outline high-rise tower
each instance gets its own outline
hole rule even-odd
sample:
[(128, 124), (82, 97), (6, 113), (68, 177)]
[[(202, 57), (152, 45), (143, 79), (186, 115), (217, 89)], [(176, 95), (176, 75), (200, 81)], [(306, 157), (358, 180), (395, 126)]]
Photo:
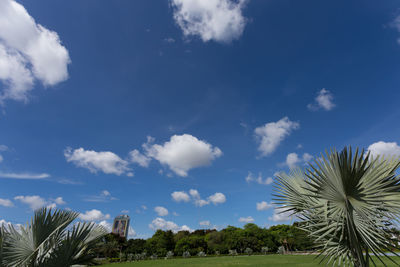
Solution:
[(129, 227), (130, 219), (128, 215), (120, 215), (116, 217), (115, 217), (112, 230), (112, 233), (119, 235), (119, 236), (127, 238), (128, 236)]

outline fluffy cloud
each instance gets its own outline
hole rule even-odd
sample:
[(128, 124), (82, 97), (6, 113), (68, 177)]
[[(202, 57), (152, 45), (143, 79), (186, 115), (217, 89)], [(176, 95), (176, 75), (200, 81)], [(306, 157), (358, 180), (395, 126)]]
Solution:
[(379, 155), (389, 157), (400, 157), (400, 146), (395, 142), (386, 142), (381, 141), (374, 143), (369, 146), (368, 149), (371, 155), (375, 157)]
[(3, 157), (4, 156), (0, 155), (0, 164), (3, 160)]
[(112, 224), (106, 221), (107, 220), (103, 220), (101, 221), (97, 224), (103, 227), (109, 232), (113, 231), (112, 230)]
[(287, 211), (285, 211), (285, 209), (281, 207), (278, 207), (274, 209), (274, 212), (272, 216), (268, 218), (270, 220), (274, 222), (286, 222), (292, 220), (292, 213)]
[(256, 177), (251, 173), (253, 172), (249, 172), (245, 179), (247, 183), (253, 182), (257, 182), (259, 184), (264, 185), (268, 185), (273, 183), (273, 179), (271, 177), (267, 177), (264, 179), (263, 180), (262, 175), (263, 174), (259, 173), (258, 177)]
[(179, 202), (188, 202), (191, 200), (196, 206), (200, 207), (211, 204), (217, 205), (226, 202), (226, 198), (224, 194), (219, 192), (214, 193), (216, 194), (211, 195), (206, 199), (202, 199), (198, 190), (193, 189), (189, 189), (189, 194), (183, 191), (177, 191), (172, 193), (171, 195), (174, 201)]
[(315, 111), (321, 108), (327, 111), (332, 110), (335, 106), (335, 104), (333, 102), (333, 94), (329, 91), (324, 88), (318, 92), (318, 93), (315, 99), (315, 102), (311, 104), (308, 104), (307, 107), (311, 110)]
[(145, 155), (141, 154), (137, 149), (133, 150), (129, 153), (130, 159), (131, 162), (136, 163), (141, 166), (144, 167), (148, 167), (151, 160), (151, 158), (150, 158)]
[(199, 224), (201, 226), (210, 226), (211, 225), (210, 221), (206, 220), (207, 221), (200, 221)]
[(62, 197), (59, 197), (53, 200), (46, 200), (43, 198), (37, 195), (33, 195), (31, 196), (17, 196), (13, 198), (25, 204), (26, 204), (33, 210), (35, 210), (46, 206), (49, 208), (54, 208), (58, 205), (56, 204), (62, 205), (66, 204)]
[(298, 129), (300, 125), (296, 122), (290, 121), (288, 117), (285, 117), (280, 120), (276, 122), (272, 122), (268, 123), (263, 126), (257, 127), (255, 130), (255, 134), (256, 138), (260, 144), (259, 145), (258, 149), (261, 153), (262, 156), (267, 156), (273, 153), (279, 145), (293, 130)]
[(190, 197), (186, 192), (182, 191), (176, 191), (171, 194), (173, 200), (177, 202), (188, 202), (190, 201)]
[(249, 216), (247, 217), (240, 217), (238, 221), (240, 222), (247, 223), (253, 223), (254, 221), (253, 217)]
[(226, 203), (226, 198), (224, 194), (220, 193), (216, 193), (208, 197), (208, 201), (209, 201), (215, 205), (224, 203), (225, 201)]
[(143, 146), (145, 148), (147, 156), (156, 159), (162, 164), (166, 165), (179, 176), (187, 177), (189, 169), (210, 165), (213, 160), (221, 156), (222, 152), (218, 147), (214, 147), (210, 144), (204, 141), (200, 140), (193, 136), (188, 134), (181, 135), (175, 135), (170, 138), (170, 141), (166, 142), (162, 145), (148, 143)]
[(157, 217), (159, 218), (154, 219), (150, 225), (149, 223), (149, 228), (155, 230), (161, 229), (162, 230), (170, 230), (174, 232), (182, 231), (194, 231), (187, 226), (188, 225), (179, 226), (175, 223), (171, 221), (166, 221), (165, 219), (161, 218)]
[(0, 206), (8, 207), (12, 207), (13, 205), (12, 201), (8, 199), (4, 199), (0, 198)]
[(40, 208), (44, 206), (46, 206), (46, 202), (42, 197), (35, 195), (33, 196), (17, 196), (13, 199), (18, 200), (25, 204), (29, 205), (32, 210), (35, 210)]
[(310, 154), (306, 153), (303, 154), (302, 158), (299, 157), (297, 153), (289, 153), (286, 158), (286, 165), (291, 169), (295, 168), (298, 164), (305, 163), (309, 161), (313, 158)]
[(48, 174), (44, 173), (40, 174), (26, 173), (8, 173), (0, 172), (0, 178), (19, 179), (27, 179), (32, 180), (49, 178), (51, 176)]
[(58, 34), (45, 28), (41, 25), (37, 24), (22, 5), (13, 0), (2, 0), (0, 3), (0, 80), (5, 84), (4, 89), (0, 95), (0, 102), (6, 99), (12, 99), (22, 101), (27, 101), (29, 92), (32, 88), (36, 79), (40, 81), (46, 86), (52, 86), (67, 79), (68, 75), (67, 67), (70, 62), (68, 51), (61, 43)]
[(122, 159), (117, 155), (112, 152), (107, 151), (105, 152), (98, 152), (91, 150), (86, 150), (82, 148), (77, 149), (73, 150), (71, 148), (67, 148), (64, 152), (64, 155), (67, 161), (75, 164), (76, 166), (86, 168), (93, 173), (98, 173), (96, 172), (101, 171), (107, 174), (113, 174), (118, 175), (125, 174), (129, 176), (133, 175), (128, 167), (128, 162)]
[(256, 203), (256, 207), (258, 211), (264, 211), (273, 207), (273, 204), (269, 203), (265, 202), (267, 201), (261, 201), (263, 202)]
[(54, 202), (59, 205), (65, 205), (66, 203), (63, 199), (62, 197), (56, 197), (58, 198), (54, 199)]
[(102, 221), (106, 220), (110, 218), (110, 215), (108, 214), (103, 214), (100, 210), (94, 209), (93, 209), (89, 211), (84, 212), (86, 213), (82, 213), (79, 215), (79, 219), (87, 221)]
[(165, 207), (159, 206), (158, 206), (154, 208), (154, 210), (158, 215), (159, 216), (167, 216), (169, 212), (168, 211)]
[(242, 11), (247, 1), (245, 0), (234, 1), (230, 0), (170, 0), (172, 6), (174, 10), (174, 19), (183, 32), (184, 36), (198, 36), (205, 42), (212, 40), (225, 43), (237, 39), (242, 35), (247, 20), (243, 16)]

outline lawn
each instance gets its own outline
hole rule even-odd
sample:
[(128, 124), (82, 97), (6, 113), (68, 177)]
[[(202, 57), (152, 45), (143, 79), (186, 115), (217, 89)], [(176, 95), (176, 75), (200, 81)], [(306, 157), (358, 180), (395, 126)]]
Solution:
[[(264, 256), (260, 255), (253, 255), (255, 256), (219, 257), (193, 258), (187, 259), (181, 259), (183, 258), (166, 260), (163, 259), (159, 260), (148, 260), (139, 262), (125, 263), (117, 263), (102, 265), (104, 267), (130, 267), (134, 266), (140, 267), (163, 266), (168, 267), (183, 266), (206, 267), (221, 267), (254, 266), (304, 266), (325, 266), (324, 264), (320, 265), (318, 264), (319, 260), (314, 260), (315, 256), (307, 255), (268, 255)], [(387, 260), (384, 262), (389, 266), (397, 266)], [(377, 266), (385, 266), (382, 264), (377, 264)]]

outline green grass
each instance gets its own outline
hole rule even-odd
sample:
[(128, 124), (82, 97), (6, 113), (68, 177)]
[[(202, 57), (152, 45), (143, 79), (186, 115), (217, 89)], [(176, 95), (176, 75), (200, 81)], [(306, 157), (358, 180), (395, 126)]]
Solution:
[[(166, 260), (162, 259), (158, 260), (150, 260), (128, 263), (117, 263), (102, 265), (102, 267), (144, 267), (161, 266), (169, 267), (182, 266), (205, 267), (227, 267), (250, 266), (260, 267), (263, 266), (298, 266), (302, 267), (315, 266), (326, 266), (323, 264), (319, 265), (319, 260), (315, 260), (315, 256), (309, 255), (268, 255), (264, 256), (260, 255), (255, 255), (253, 256), (243, 256), (231, 257), (227, 256), (221, 257), (192, 258), (188, 259), (182, 259), (182, 258)], [(388, 260), (384, 260), (387, 266), (397, 266)], [(385, 266), (382, 264), (377, 264), (377, 266)], [(397, 262), (400, 262), (398, 259)]]

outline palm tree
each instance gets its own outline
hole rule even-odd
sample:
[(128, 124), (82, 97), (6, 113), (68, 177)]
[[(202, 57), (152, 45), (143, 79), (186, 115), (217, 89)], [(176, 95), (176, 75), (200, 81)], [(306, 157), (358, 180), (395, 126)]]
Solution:
[(396, 171), (400, 165), (400, 160), (396, 158), (373, 157), (368, 153), (361, 152), (357, 149), (353, 155), (351, 148), (345, 148), (341, 153), (334, 150), (318, 159), (304, 171), (297, 169), (291, 170), (290, 174), (282, 173), (278, 175), (275, 187), (275, 200), (277, 204), (282, 206), (286, 212), (290, 212), (299, 219), (303, 221), (302, 226), (321, 248), (321, 262), (325, 260), (329, 263), (341, 265), (369, 266), (370, 261), (375, 264), (370, 256), (371, 251), (383, 265), (382, 255), (394, 261), (384, 253), (393, 247), (387, 237), (391, 226), (398, 221), (400, 210), (400, 177), (396, 175)]
[(34, 267), (38, 266), (42, 267), (58, 267), (69, 266), (77, 264), (87, 264), (92, 263), (95, 256), (93, 250), (97, 242), (106, 232), (104, 228), (93, 223), (77, 223), (71, 226), (71, 223), (78, 217), (79, 213), (59, 210), (52, 211), (52, 209), (43, 208), (36, 211), (30, 223), (17, 229), (11, 225), (7, 227), (3, 226), (0, 232), (0, 266), (5, 267), (11, 266)]

